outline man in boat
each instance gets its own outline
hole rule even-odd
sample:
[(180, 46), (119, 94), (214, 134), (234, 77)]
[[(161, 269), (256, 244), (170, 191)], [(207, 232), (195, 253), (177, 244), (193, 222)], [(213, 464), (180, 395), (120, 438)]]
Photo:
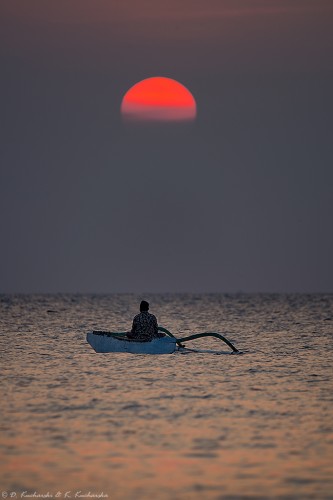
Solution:
[(140, 313), (134, 317), (131, 332), (127, 332), (127, 337), (134, 340), (134, 339), (150, 341), (154, 338), (159, 338), (165, 335), (158, 331), (158, 325), (156, 317), (148, 312), (149, 308), (149, 303), (146, 301), (141, 301), (140, 306)]

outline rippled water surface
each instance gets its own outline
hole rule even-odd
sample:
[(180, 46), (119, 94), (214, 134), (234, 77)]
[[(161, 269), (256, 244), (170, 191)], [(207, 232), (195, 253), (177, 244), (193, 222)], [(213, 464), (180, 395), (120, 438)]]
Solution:
[[(140, 297), (132, 295), (86, 296), (77, 295), (31, 296), (4, 296), (0, 296), (1, 363), (1, 437), (0, 490), (22, 497), (23, 492), (65, 496), (105, 494), (110, 499), (239, 499), (244, 498), (333, 499), (333, 404), (332, 363), (333, 295), (155, 295)], [(141, 298), (148, 299), (159, 323), (178, 336), (207, 331), (219, 332), (227, 336), (244, 354), (232, 356), (228, 347), (215, 339), (196, 340), (187, 346), (199, 352), (186, 351), (167, 355), (96, 354), (85, 341), (86, 332), (92, 329), (128, 330)]]

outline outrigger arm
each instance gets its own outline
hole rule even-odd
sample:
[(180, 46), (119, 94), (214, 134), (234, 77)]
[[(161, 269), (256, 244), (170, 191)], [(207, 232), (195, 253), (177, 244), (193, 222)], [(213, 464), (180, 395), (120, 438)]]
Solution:
[(239, 352), (238, 350), (230, 341), (220, 334), (207, 332), (195, 334), (185, 337), (180, 338), (176, 338), (173, 334), (166, 329), (162, 327), (158, 327), (158, 330), (166, 334), (175, 339), (177, 344), (181, 347), (184, 347), (181, 342), (186, 342), (192, 340), (204, 337), (209, 337), (209, 336), (217, 338), (225, 342), (233, 351), (234, 352)]

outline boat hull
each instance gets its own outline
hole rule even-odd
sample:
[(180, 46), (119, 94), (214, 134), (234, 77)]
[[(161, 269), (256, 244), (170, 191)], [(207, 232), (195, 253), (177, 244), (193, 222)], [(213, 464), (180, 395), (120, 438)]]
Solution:
[(159, 338), (156, 338), (149, 342), (143, 341), (137, 341), (116, 337), (110, 333), (106, 332), (100, 332), (96, 333), (92, 332), (88, 332), (87, 337), (87, 341), (97, 353), (102, 353), (117, 352), (137, 354), (172, 354), (176, 349), (176, 339), (167, 336)]

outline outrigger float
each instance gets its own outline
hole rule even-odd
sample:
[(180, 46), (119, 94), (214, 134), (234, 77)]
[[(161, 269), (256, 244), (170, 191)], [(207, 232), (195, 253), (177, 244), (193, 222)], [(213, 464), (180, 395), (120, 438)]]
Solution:
[(239, 353), (238, 349), (228, 340), (219, 333), (209, 333), (209, 332), (194, 334), (186, 337), (176, 338), (173, 334), (163, 327), (158, 327), (159, 331), (166, 335), (149, 341), (141, 340), (133, 340), (128, 338), (126, 332), (116, 332), (96, 331), (88, 332), (87, 337), (87, 341), (97, 353), (124, 352), (135, 354), (170, 354), (179, 349), (185, 348), (183, 343), (193, 340), (205, 337), (214, 337), (219, 339), (226, 343), (231, 348), (233, 353)]

